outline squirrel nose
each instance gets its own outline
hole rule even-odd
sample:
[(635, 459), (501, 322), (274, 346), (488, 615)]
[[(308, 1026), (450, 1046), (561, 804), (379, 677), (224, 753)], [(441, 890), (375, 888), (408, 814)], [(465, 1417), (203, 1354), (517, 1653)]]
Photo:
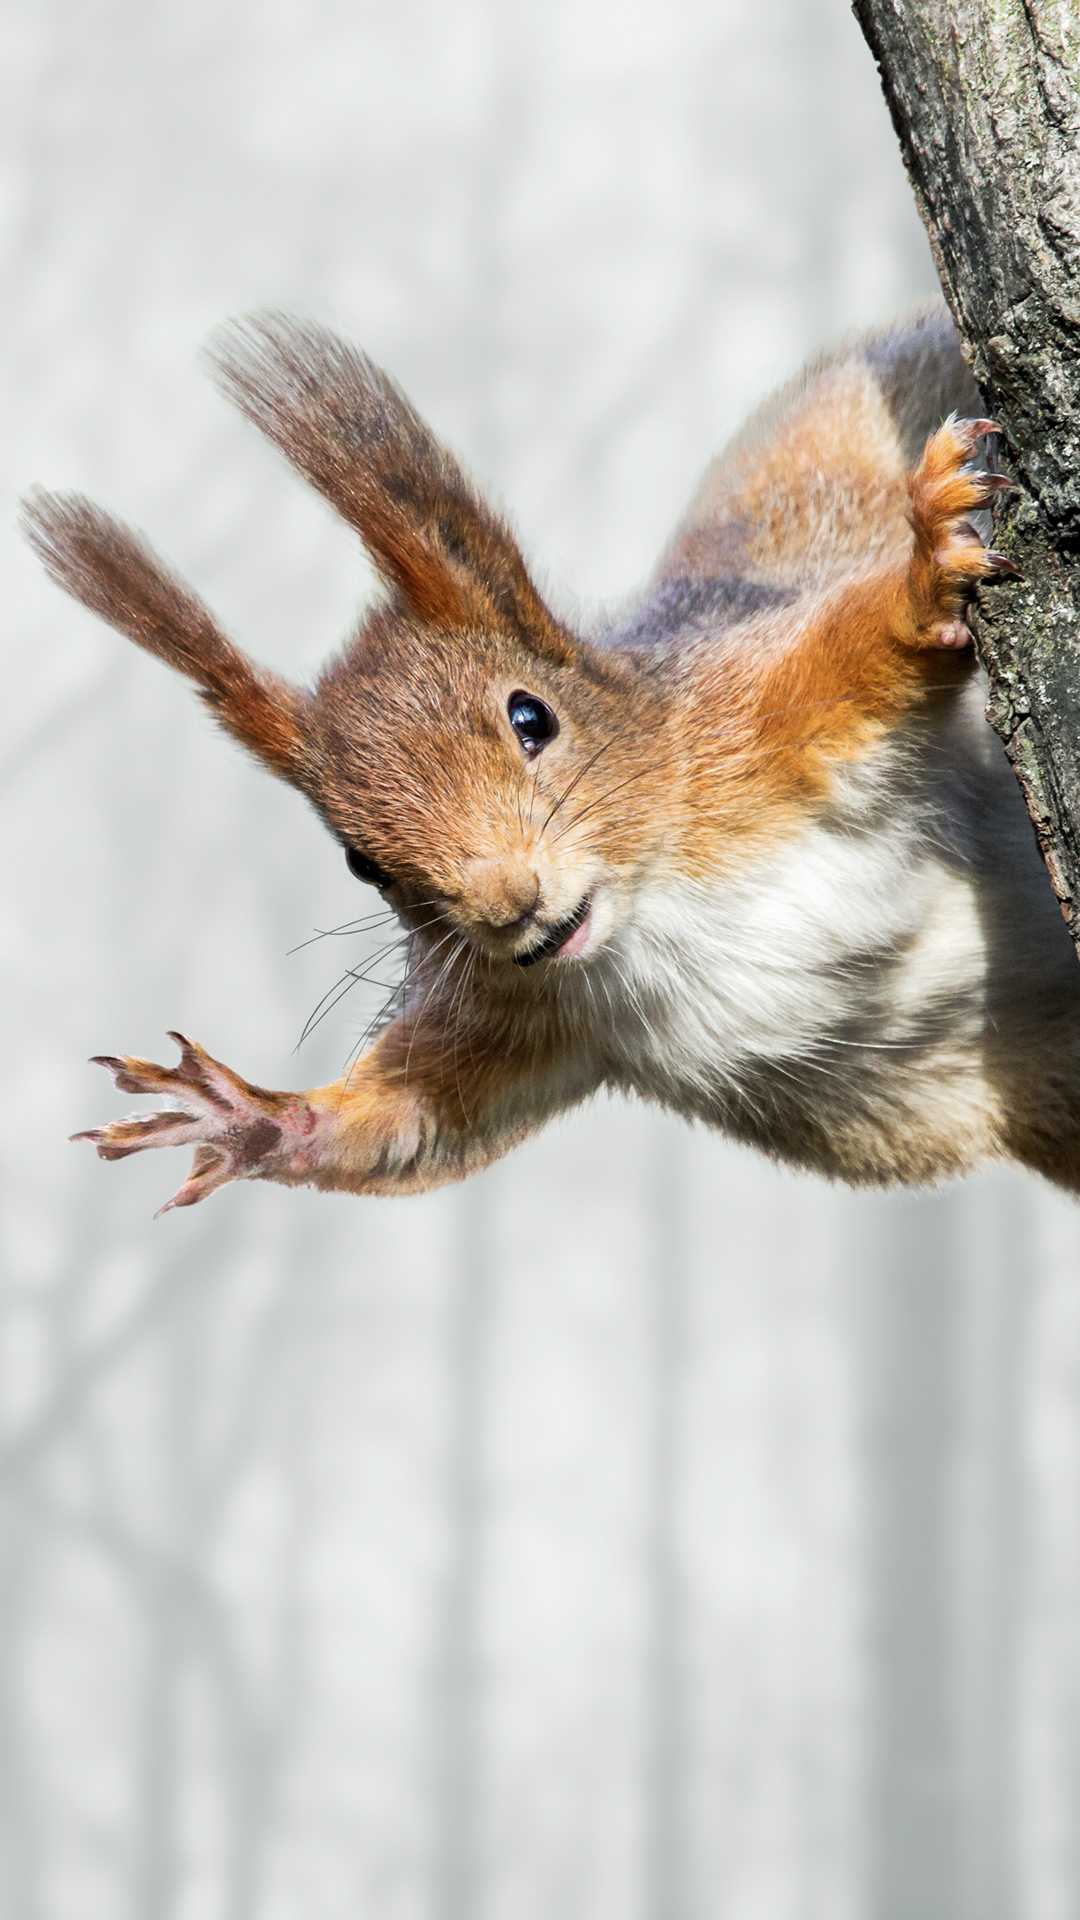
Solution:
[(473, 913), (489, 925), (503, 929), (528, 917), (538, 903), (540, 892), (539, 878), (531, 869), (508, 857), (493, 856), (471, 860), (465, 872), (465, 900)]

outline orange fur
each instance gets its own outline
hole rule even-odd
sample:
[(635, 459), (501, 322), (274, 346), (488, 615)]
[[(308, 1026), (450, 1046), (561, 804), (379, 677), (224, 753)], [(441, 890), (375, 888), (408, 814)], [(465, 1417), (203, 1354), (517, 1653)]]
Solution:
[[(748, 838), (755, 847), (790, 833), (793, 819), (827, 796), (835, 765), (861, 756), (922, 697), (965, 684), (975, 661), (942, 646), (940, 635), (960, 623), (973, 586), (1002, 567), (1002, 557), (955, 535), (957, 523), (990, 499), (997, 477), (964, 472), (978, 436), (948, 423), (931, 438), (905, 489), (914, 539), (901, 533), (901, 495), (875, 471), (859, 468), (860, 449), (840, 430), (853, 424), (850, 409), (825, 420), (833, 444), (825, 449), (818, 397), (795, 418), (809, 432), (808, 449), (796, 460), (790, 434), (783, 434), (756, 467), (730, 518), (768, 528), (755, 551), (777, 553), (792, 536), (792, 521), (806, 541), (808, 506), (787, 514), (792, 490), (808, 462), (808, 497), (822, 486), (820, 465), (827, 453), (840, 473), (842, 514), (886, 519), (880, 538), (904, 556), (798, 601), (793, 611), (762, 616), (735, 662), (706, 653), (693, 673), (689, 719), (703, 712), (714, 720), (689, 758), (694, 765), (695, 833), (687, 852), (699, 877), (730, 860)], [(764, 508), (779, 488), (785, 511)]]
[[(971, 791), (983, 780), (983, 741), (962, 731), (963, 689), (974, 672), (964, 617), (978, 581), (1009, 570), (969, 523), (1006, 481), (974, 469), (985, 420), (940, 421), (941, 406), (978, 404), (946, 323), (933, 314), (825, 360), (762, 412), (707, 477), (643, 598), (594, 643), (570, 633), (538, 596), (512, 537), (386, 376), (333, 336), (270, 314), (229, 329), (214, 352), (224, 389), (363, 537), (390, 591), (307, 695), (253, 666), (137, 540), (86, 502), (39, 496), (27, 509), (31, 535), (60, 584), (195, 682), (228, 731), (311, 798), (334, 834), (381, 884), (410, 934), (413, 954), (398, 1016), (336, 1085), (293, 1095), (257, 1089), (182, 1040), (180, 1067), (106, 1059), (121, 1087), (173, 1094), (179, 1109), (92, 1132), (106, 1158), (172, 1142), (195, 1147), (194, 1168), (172, 1204), (189, 1205), (234, 1176), (373, 1192), (419, 1191), (485, 1164), (546, 1117), (604, 1085), (635, 1089), (797, 1162), (854, 1180), (921, 1179), (1009, 1150), (1071, 1183), (1080, 1164), (1080, 1122), (1061, 1083), (1061, 1060), (1080, 1058), (1080, 997), (1052, 933), (1000, 785), (983, 796), (1010, 849), (998, 860), (984, 831), (938, 862), (941, 744), (953, 727)], [(863, 857), (879, 818), (906, 834), (887, 871), (834, 898), (838, 926), (815, 931), (815, 880), (779, 954), (758, 929), (789, 925), (803, 859), (825, 888)], [(1037, 901), (1037, 950), (1009, 931), (997, 959), (982, 935), (1004, 874)], [(955, 951), (985, 972), (955, 1007), (948, 914), (956, 916)], [(1032, 1097), (1032, 1006), (1055, 1037)], [(513, 719), (523, 698), (555, 722), (538, 736)], [(772, 1027), (763, 982), (773, 965), (786, 1010)], [(914, 766), (934, 788), (921, 813)], [(1041, 1002), (1027, 990), (1030, 968), (1045, 975)], [(702, 972), (712, 948), (727, 975)], [(889, 918), (905, 886), (908, 918)]]

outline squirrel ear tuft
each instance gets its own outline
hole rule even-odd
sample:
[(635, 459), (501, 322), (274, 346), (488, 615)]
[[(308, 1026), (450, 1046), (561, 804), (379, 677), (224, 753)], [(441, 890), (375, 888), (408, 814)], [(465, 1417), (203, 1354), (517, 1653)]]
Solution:
[(307, 790), (311, 750), (305, 721), (307, 700), (299, 688), (258, 667), (223, 635), (205, 605), (173, 575), (138, 537), (83, 496), (35, 491), (23, 503), (23, 529), (54, 582), (149, 652), (195, 682), (205, 702), (226, 730), (276, 774)]
[(359, 533), (384, 577), (416, 617), (445, 628), (508, 627), (536, 652), (561, 665), (573, 657), (573, 640), (547, 610), (532, 584), (517, 545), (505, 524), (480, 498), (452, 456), (438, 442), (393, 381), (369, 359), (325, 329), (272, 312), (235, 321), (214, 335), (207, 358), (220, 388)]

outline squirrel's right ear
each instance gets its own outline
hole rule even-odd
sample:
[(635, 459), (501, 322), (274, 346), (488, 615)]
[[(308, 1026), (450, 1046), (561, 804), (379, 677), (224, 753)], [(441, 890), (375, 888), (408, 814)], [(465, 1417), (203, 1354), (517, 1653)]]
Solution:
[(271, 770), (306, 791), (310, 783), (311, 746), (306, 723), (306, 699), (301, 690), (255, 664), (226, 638), (203, 603), (164, 567), (140, 539), (84, 497), (35, 491), (23, 503), (23, 528), (51, 577), (68, 592), (147, 651), (196, 682), (204, 701), (225, 729)]
[(272, 312), (243, 318), (221, 329), (211, 343), (208, 359), (220, 387), (359, 533), (384, 577), (414, 616), (446, 629), (509, 626), (532, 650), (559, 665), (568, 663), (575, 645), (538, 596), (510, 530), (479, 496), (451, 455), (441, 446), (391, 379), (367, 358), (324, 328)]

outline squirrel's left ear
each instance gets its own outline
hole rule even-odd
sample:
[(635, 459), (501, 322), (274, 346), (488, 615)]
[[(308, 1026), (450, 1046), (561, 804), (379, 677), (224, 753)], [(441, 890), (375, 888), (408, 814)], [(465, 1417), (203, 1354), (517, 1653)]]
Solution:
[(508, 628), (533, 651), (558, 665), (570, 661), (575, 644), (539, 599), (510, 531), (481, 499), (451, 455), (437, 441), (390, 378), (364, 356), (323, 328), (271, 312), (239, 320), (221, 330), (210, 345), (209, 360), (220, 387), (359, 533), (380, 571), (413, 616), (446, 629)]
[(24, 531), (53, 579), (70, 594), (146, 650), (194, 681), (207, 705), (228, 732), (275, 773), (307, 792), (312, 788), (312, 744), (306, 723), (307, 699), (301, 690), (258, 666), (226, 638), (203, 603), (165, 567), (139, 538), (83, 496), (51, 494), (37, 489), (23, 504)]

